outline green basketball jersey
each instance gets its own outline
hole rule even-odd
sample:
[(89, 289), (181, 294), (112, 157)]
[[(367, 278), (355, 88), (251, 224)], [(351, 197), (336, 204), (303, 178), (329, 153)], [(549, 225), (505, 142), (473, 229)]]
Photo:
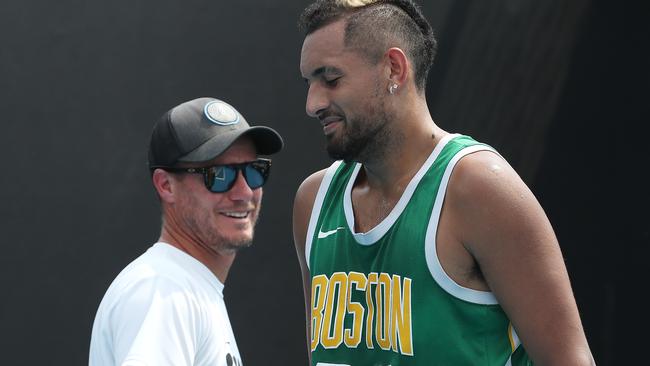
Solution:
[(312, 366), (348, 365), (352, 366), (515, 365), (531, 365), (510, 322), (492, 293), (465, 288), (454, 282), (442, 269), (436, 253), (436, 232), (448, 181), (453, 168), (460, 158), (475, 151), (492, 149), (466, 136), (449, 135), (442, 139), (406, 188), (401, 198), (388, 216), (373, 229), (365, 233), (355, 233), (351, 196), (352, 186), (361, 167), (358, 163), (335, 162), (327, 171), (317, 194), (308, 229), (305, 253), (311, 276), (311, 338)]

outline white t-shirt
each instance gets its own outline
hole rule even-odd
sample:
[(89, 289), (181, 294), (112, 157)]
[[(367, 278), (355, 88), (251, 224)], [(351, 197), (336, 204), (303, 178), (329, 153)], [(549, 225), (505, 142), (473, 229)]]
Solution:
[(197, 366), (241, 366), (242, 364), (223, 299), (223, 285), (211, 271), (195, 258), (168, 244), (160, 242), (155, 244), (126, 267), (113, 281), (101, 302), (94, 321), (91, 339), (89, 361), (89, 366), (166, 366), (192, 365)]

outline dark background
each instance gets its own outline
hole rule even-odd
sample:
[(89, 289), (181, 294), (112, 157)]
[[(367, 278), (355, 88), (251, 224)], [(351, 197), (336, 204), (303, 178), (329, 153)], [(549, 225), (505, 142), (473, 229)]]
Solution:
[[(159, 237), (160, 211), (146, 171), (146, 148), (153, 123), (167, 108), (199, 96), (217, 96), (236, 106), (252, 124), (270, 124), (285, 136), (286, 149), (276, 158), (253, 248), (242, 252), (229, 275), (225, 296), (243, 360), (248, 365), (305, 365), (306, 359), (301, 281), (292, 241), (290, 216), (294, 192), (306, 175), (329, 164), (318, 125), (303, 113), (306, 89), (298, 71), (302, 35), (295, 29), (296, 17), (308, 1), (259, 1), (151, 0), (81, 1), (10, 0), (0, 2), (0, 152), (3, 159), (0, 180), (0, 291), (0, 365), (86, 365), (92, 320), (102, 295), (116, 274)], [(648, 9), (641, 1), (553, 0), (436, 0), (423, 3), (423, 10), (437, 32), (441, 46), (426, 92), (433, 117), (444, 130), (469, 134), (496, 147), (520, 173), (542, 203), (558, 235), (592, 351), (599, 365), (637, 364), (646, 359), (643, 346), (648, 342), (646, 308), (640, 298), (647, 290), (647, 255), (650, 242), (648, 129), (650, 74)]]

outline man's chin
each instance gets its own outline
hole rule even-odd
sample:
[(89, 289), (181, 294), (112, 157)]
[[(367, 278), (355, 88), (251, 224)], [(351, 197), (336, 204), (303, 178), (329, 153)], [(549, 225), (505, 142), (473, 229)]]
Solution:
[(326, 144), (326, 150), (330, 158), (334, 160), (342, 160), (346, 162), (351, 162), (358, 161), (358, 158), (365, 145), (356, 146), (348, 141), (340, 141), (328, 140)]
[(221, 244), (222, 248), (227, 250), (238, 251), (238, 250), (250, 247), (252, 244), (253, 238), (249, 235), (239, 237), (235, 238), (224, 238), (224, 240)]
[(334, 160), (349, 160), (349, 157), (344, 150), (343, 150), (337, 145), (331, 144), (326, 145), (326, 150), (330, 158)]

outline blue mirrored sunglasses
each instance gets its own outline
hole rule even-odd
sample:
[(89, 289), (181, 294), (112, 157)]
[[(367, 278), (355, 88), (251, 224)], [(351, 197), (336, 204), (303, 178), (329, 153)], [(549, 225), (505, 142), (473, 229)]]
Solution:
[(218, 165), (207, 167), (188, 168), (155, 166), (151, 169), (159, 168), (170, 172), (191, 173), (202, 174), (206, 188), (213, 193), (221, 193), (229, 191), (234, 185), (237, 179), (239, 171), (242, 171), (243, 176), (248, 186), (252, 189), (257, 189), (264, 185), (270, 173), (271, 159), (260, 158), (254, 161), (244, 163), (234, 164)]

